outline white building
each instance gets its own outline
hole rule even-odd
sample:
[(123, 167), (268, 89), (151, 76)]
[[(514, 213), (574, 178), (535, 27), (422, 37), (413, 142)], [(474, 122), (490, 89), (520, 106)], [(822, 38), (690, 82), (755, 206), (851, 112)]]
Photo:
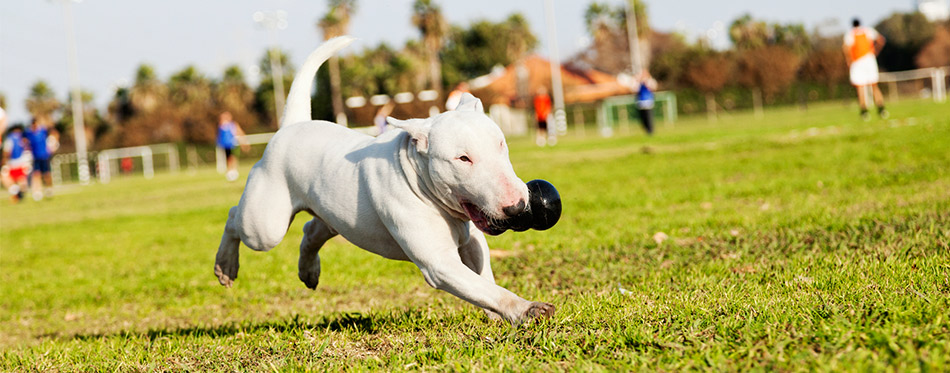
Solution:
[(930, 22), (943, 21), (950, 19), (950, 0), (917, 0), (917, 10), (923, 14)]

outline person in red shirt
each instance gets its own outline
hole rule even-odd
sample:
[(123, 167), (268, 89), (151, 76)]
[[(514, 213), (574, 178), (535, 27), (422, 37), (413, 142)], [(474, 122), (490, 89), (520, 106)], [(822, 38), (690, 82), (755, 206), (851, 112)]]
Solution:
[(878, 108), (879, 116), (883, 119), (888, 118), (888, 113), (884, 108), (882, 92), (878, 86), (879, 74), (876, 56), (885, 43), (885, 38), (872, 28), (868, 27), (862, 27), (859, 19), (855, 18), (852, 23), (854, 27), (846, 33), (844, 37), (843, 49), (849, 68), (851, 82), (857, 89), (858, 96), (862, 119), (866, 121), (870, 120), (867, 107), (866, 86), (871, 86), (875, 104)]
[(536, 142), (538, 146), (544, 146), (547, 144), (548, 134), (548, 119), (551, 113), (552, 104), (551, 103), (551, 97), (548, 95), (546, 87), (542, 86), (538, 89), (533, 101), (534, 109), (537, 121)]

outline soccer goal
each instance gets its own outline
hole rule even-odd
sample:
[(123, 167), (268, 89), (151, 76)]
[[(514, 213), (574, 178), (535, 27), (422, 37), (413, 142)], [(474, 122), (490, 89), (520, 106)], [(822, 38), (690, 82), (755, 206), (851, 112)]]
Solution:
[[(180, 168), (178, 149), (174, 144), (166, 143), (162, 144), (103, 150), (99, 152), (96, 158), (98, 168), (97, 173), (100, 183), (107, 183), (111, 181), (115, 169), (121, 173), (136, 173), (140, 169), (143, 175), (147, 180), (155, 176), (155, 156), (164, 156), (167, 160), (167, 166), (170, 172), (177, 172)], [(140, 162), (136, 162), (136, 158), (140, 158)], [(141, 166), (136, 167), (137, 163)]]
[[(156, 168), (163, 168), (176, 173), (180, 167), (178, 148), (174, 144), (166, 143), (153, 145), (102, 150), (87, 153), (87, 159), (95, 159), (95, 166), (96, 174), (100, 183), (109, 183), (114, 176), (125, 174), (131, 175), (140, 174), (147, 178), (153, 178)], [(51, 175), (54, 186), (78, 181), (78, 175), (75, 171), (78, 165), (78, 159), (76, 153), (56, 154), (51, 160)]]
[(902, 98), (921, 98), (926, 99), (931, 98), (936, 102), (944, 102), (947, 98), (947, 94), (946, 90), (948, 75), (950, 75), (950, 67), (942, 67), (938, 68), (926, 68), (913, 70), (894, 72), (881, 72), (879, 78), (879, 84), (886, 92), (888, 100), (896, 101)]

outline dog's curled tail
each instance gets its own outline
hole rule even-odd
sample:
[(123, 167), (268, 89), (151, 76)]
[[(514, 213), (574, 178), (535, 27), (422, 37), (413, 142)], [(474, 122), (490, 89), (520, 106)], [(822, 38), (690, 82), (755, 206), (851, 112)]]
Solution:
[(311, 90), (316, 73), (321, 65), (338, 51), (346, 47), (356, 39), (350, 36), (339, 36), (325, 42), (310, 54), (294, 79), (288, 95), (284, 113), (281, 123), (281, 127), (291, 124), (311, 120)]

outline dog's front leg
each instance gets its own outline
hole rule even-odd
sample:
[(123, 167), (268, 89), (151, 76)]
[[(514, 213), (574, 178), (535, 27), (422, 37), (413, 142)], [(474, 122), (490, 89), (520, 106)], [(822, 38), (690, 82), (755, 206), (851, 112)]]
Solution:
[(514, 326), (534, 318), (552, 316), (556, 308), (548, 303), (528, 301), (506, 289), (495, 284), (493, 280), (482, 276), (464, 264), (459, 254), (458, 244), (453, 239), (452, 230), (443, 219), (427, 219), (418, 217), (411, 220), (401, 220), (398, 225), (394, 223), (389, 227), (400, 227), (390, 231), (410, 259), (417, 265), (429, 285), (452, 294), (479, 307), (495, 312)]
[[(490, 263), (490, 256), (489, 247), (485, 235), (474, 226), (474, 224), (468, 223), (469, 229), (469, 240), (459, 247), (459, 255), (463, 263), (473, 271), (492, 283), (495, 283)], [(502, 320), (501, 315), (487, 308), (483, 308), (487, 316), (494, 320)]]
[(448, 292), (479, 307), (489, 310), (498, 314), (513, 325), (518, 325), (533, 318), (552, 316), (555, 310), (553, 304), (527, 301), (508, 290), (477, 274), (467, 267), (451, 249), (447, 250), (443, 249), (438, 255), (429, 255), (424, 258), (413, 258), (428, 283), (435, 288)]

